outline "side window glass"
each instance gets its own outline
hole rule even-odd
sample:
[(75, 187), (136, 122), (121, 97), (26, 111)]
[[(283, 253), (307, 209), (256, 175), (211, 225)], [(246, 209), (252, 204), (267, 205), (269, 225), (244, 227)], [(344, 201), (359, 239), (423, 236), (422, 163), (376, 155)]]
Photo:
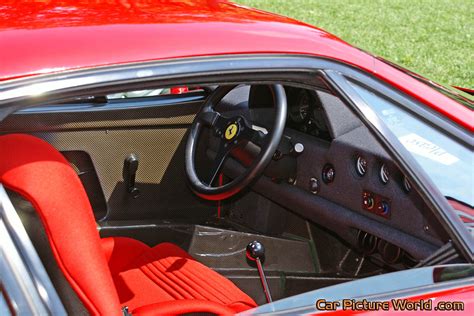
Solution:
[(203, 89), (199, 87), (178, 86), (174, 87), (155, 89), (141, 90), (122, 92), (118, 93), (110, 94), (106, 96), (108, 100), (118, 99), (122, 99), (137, 98), (158, 96), (165, 95), (172, 95), (189, 93), (190, 92), (203, 91)]

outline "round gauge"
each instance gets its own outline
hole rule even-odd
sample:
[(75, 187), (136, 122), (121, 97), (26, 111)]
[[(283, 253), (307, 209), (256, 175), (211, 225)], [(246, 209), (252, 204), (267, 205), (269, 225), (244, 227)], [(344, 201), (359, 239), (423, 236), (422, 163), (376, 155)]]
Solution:
[(368, 164), (367, 160), (363, 157), (362, 156), (358, 156), (356, 160), (356, 171), (358, 175), (362, 177), (363, 176), (366, 174), (367, 170)]
[(406, 193), (407, 191), (407, 193), (411, 191), (411, 185), (407, 177), (405, 175), (403, 178), (403, 187), (405, 191)]
[(379, 173), (380, 179), (381, 180), (383, 184), (387, 184), (389, 181), (389, 173), (388, 169), (385, 164), (382, 164), (381, 168)]
[(312, 114), (312, 120), (318, 130), (323, 131), (327, 131), (327, 125), (325, 121), (324, 116), (325, 116), (324, 111), (320, 103), (318, 102), (314, 102), (313, 110)]
[(322, 178), (325, 183), (328, 184), (333, 182), (335, 178), (335, 174), (336, 175), (334, 167), (330, 164), (326, 164), (323, 168), (322, 173)]
[(289, 115), (292, 121), (296, 123), (301, 123), (303, 122), (307, 119), (310, 107), (311, 101), (311, 97), (308, 92), (307, 90), (301, 90), (298, 96), (296, 104), (290, 106), (289, 111)]

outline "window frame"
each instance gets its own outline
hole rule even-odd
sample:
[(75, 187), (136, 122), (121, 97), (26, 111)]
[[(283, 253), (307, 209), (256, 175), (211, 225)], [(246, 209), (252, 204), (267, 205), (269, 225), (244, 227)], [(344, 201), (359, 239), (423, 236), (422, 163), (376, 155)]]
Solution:
[[(161, 61), (157, 61), (93, 68), (20, 79), (0, 84), (0, 120), (19, 109), (47, 102), (60, 102), (74, 97), (108, 93), (124, 90), (142, 90), (151, 87), (200, 84), (210, 85), (223, 82), (227, 84), (242, 83), (257, 83), (262, 84), (278, 82), (284, 84), (289, 81), (323, 89), (332, 90), (346, 101), (346, 105), (355, 113), (374, 134), (384, 148), (400, 162), (400, 169), (412, 179), (416, 179), (414, 185), (424, 197), (425, 201), (445, 227), (450, 236), (468, 261), (474, 262), (474, 243), (457, 216), (453, 217), (454, 211), (421, 168), (411, 158), (404, 148), (396, 145), (383, 124), (366, 116), (367, 112), (361, 111), (360, 102), (353, 102), (349, 94), (354, 95), (353, 91), (339, 88), (347, 78), (352, 78), (396, 100), (406, 100), (410, 102), (399, 102), (415, 113), (424, 113), (424, 119), (467, 144), (471, 142), (469, 131), (397, 89), (390, 86), (375, 76), (353, 66), (331, 59), (304, 55), (272, 54), (245, 54), (187, 58)], [(316, 79), (318, 74), (322, 74), (327, 82), (326, 86), (320, 87)]]
[[(390, 100), (396, 100), (395, 103), (418, 117), (418, 115), (415, 109), (416, 104), (410, 103), (410, 99), (398, 98), (394, 99), (390, 96), (398, 95), (398, 91), (384, 87), (381, 91), (369, 86), (366, 81), (361, 80), (333, 70), (324, 70), (327, 80), (332, 83), (336, 90), (337, 95), (349, 106), (355, 111), (369, 129), (371, 129), (386, 148), (389, 153), (394, 155), (396, 161), (400, 163), (399, 167), (413, 182), (413, 187), (423, 193), (428, 205), (437, 205), (443, 211), (434, 213), (440, 222), (449, 225), (449, 231), (456, 232), (455, 244), (472, 263), (474, 256), (474, 246), (473, 239), (469, 231), (460, 218), (456, 215), (455, 211), (444, 196), (408, 150), (401, 144), (393, 133), (352, 86), (348, 81), (352, 81), (365, 87)], [(424, 121), (433, 123), (432, 119), (436, 120), (438, 118), (432, 116), (434, 113), (425, 112), (426, 116)], [(466, 140), (462, 134), (452, 133), (453, 136), (461, 137), (460, 140)], [(445, 127), (445, 131), (454, 132), (449, 125)], [(407, 101), (407, 103), (400, 103), (401, 99)]]

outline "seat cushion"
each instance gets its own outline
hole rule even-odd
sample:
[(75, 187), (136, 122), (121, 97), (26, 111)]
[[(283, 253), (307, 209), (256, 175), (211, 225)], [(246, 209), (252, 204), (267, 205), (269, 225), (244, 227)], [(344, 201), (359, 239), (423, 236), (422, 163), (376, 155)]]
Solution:
[(255, 302), (228, 279), (193, 259), (189, 254), (174, 244), (168, 243), (162, 243), (154, 247), (150, 247), (139, 241), (133, 239), (121, 237), (102, 238), (102, 243), (117, 290), (121, 304), (129, 307), (131, 311), (143, 306), (164, 302), (178, 300), (197, 300), (214, 302), (226, 306), (236, 312), (243, 311), (256, 306)]

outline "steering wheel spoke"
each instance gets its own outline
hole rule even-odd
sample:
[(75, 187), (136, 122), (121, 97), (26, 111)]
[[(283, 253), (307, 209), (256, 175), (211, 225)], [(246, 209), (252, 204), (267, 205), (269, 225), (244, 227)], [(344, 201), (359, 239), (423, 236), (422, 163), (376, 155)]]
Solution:
[(242, 131), (241, 135), (242, 139), (249, 141), (262, 148), (265, 143), (266, 135), (266, 134), (261, 131), (253, 129), (252, 127), (247, 127)]
[(214, 127), (221, 128), (225, 126), (227, 122), (227, 119), (225, 118), (219, 113), (213, 110), (207, 110), (199, 113), (197, 118), (199, 122), (200, 122), (206, 126), (210, 127)]
[(212, 185), (217, 177), (222, 168), (223, 165), (231, 150), (231, 145), (222, 141), (221, 141), (219, 145), (219, 147), (215, 157), (214, 158), (213, 163), (210, 169), (210, 171), (207, 182), (208, 186), (212, 186)]

